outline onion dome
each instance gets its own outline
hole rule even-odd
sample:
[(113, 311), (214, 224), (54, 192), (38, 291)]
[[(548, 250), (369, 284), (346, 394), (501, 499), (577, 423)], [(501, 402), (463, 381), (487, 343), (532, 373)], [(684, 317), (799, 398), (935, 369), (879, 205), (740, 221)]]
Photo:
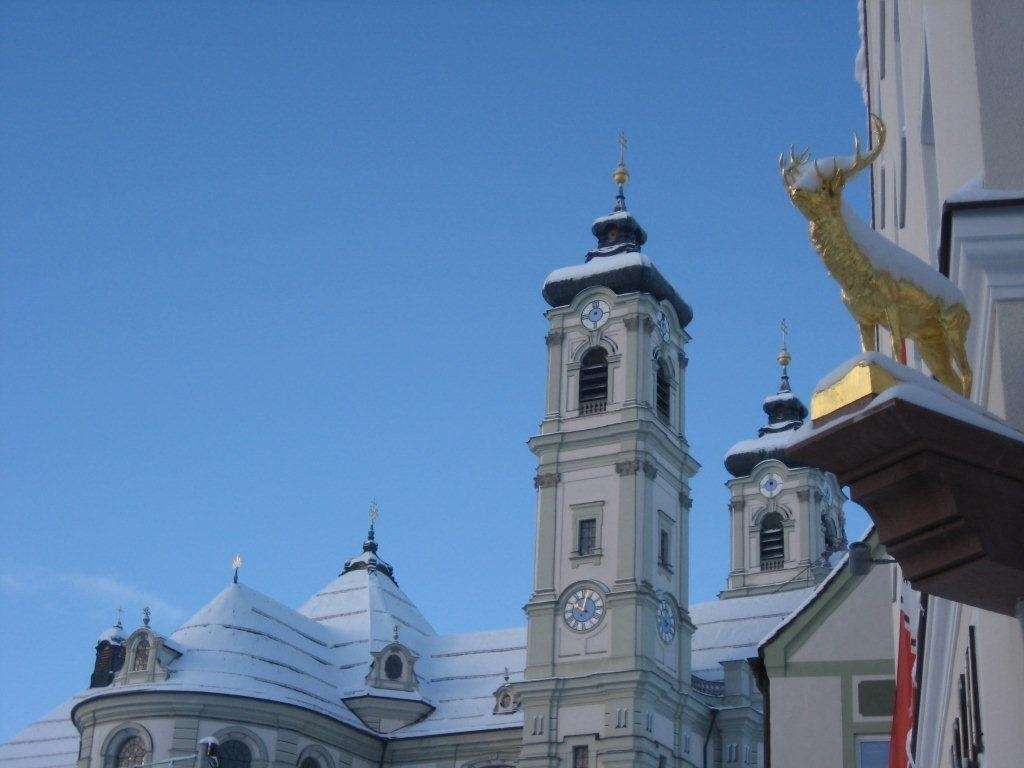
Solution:
[[(654, 264), (641, 250), (647, 240), (647, 234), (627, 208), (623, 188), (630, 178), (621, 151), (619, 163), (612, 175), (618, 189), (612, 213), (594, 220), (591, 230), (597, 241), (597, 247), (587, 252), (584, 264), (555, 270), (546, 278), (542, 291), (543, 298), (553, 307), (568, 305), (584, 289), (597, 285), (609, 288), (617, 294), (644, 292), (671, 303), (683, 328), (692, 320), (692, 310)], [(625, 148), (625, 139), (620, 134), (620, 150)]]
[(344, 565), (341, 575), (357, 570), (377, 571), (385, 575), (397, 585), (393, 566), (377, 556), (378, 545), (375, 538), (374, 522), (371, 522), (366, 539), (363, 543), (363, 550), (361, 554), (347, 560)]
[(805, 466), (789, 458), (787, 454), (789, 446), (795, 442), (808, 414), (807, 408), (791, 390), (788, 369), (791, 357), (784, 342), (777, 359), (782, 369), (778, 392), (765, 398), (761, 404), (768, 418), (768, 424), (759, 429), (757, 438), (742, 441), (731, 447), (725, 458), (725, 467), (735, 477), (749, 475), (757, 464), (768, 459), (778, 459), (791, 468)]
[(115, 624), (100, 634), (97, 639), (97, 643), (106, 642), (115, 645), (123, 644), (125, 638), (122, 624), (120, 618)]

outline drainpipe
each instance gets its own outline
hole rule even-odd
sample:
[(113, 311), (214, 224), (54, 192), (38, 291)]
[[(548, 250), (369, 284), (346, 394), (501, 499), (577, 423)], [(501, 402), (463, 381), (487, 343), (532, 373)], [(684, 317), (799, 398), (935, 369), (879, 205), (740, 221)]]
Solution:
[(703, 748), (703, 754), (704, 760), (703, 764), (704, 768), (709, 768), (707, 750), (718, 712), (718, 709), (712, 709), (708, 730), (705, 736)]

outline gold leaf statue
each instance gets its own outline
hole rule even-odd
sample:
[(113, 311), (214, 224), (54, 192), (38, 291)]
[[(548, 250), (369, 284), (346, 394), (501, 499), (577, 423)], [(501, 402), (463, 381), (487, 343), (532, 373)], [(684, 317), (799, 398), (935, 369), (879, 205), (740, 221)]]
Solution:
[(783, 183), (794, 206), (809, 220), (810, 239), (832, 277), (841, 285), (841, 298), (858, 324), (863, 351), (876, 351), (876, 328), (881, 325), (891, 332), (893, 357), (906, 365), (905, 338), (913, 339), (925, 363), (939, 381), (969, 398), (973, 379), (964, 343), (971, 319), (958, 289), (932, 267), (868, 227), (841, 198), (845, 184), (878, 157), (885, 143), (886, 127), (878, 116), (870, 115), (874, 146), (866, 155), (861, 153), (859, 139), (854, 135), (854, 157), (815, 161), (812, 169), (806, 168), (809, 152), (797, 154), (791, 147), (788, 159), (780, 154), (779, 163)]

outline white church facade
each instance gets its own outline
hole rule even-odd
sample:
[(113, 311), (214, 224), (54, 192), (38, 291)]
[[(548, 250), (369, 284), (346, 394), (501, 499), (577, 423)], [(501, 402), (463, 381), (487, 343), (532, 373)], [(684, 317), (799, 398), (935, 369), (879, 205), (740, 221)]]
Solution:
[(145, 623), (129, 633), (118, 624), (99, 637), (91, 684), (0, 748), (2, 768), (124, 768), (152, 764), (201, 765), (200, 755), (215, 738), (219, 768), (362, 768), (400, 766), (563, 768), (763, 765), (764, 702), (751, 664), (760, 643), (815, 593), (846, 544), (841, 491), (829, 474), (790, 461), (785, 446), (808, 413), (789, 387), (784, 356), (780, 390), (764, 400), (769, 424), (729, 453), (731, 569), (720, 600), (689, 605), (691, 478), (698, 468), (685, 437), (685, 389), (690, 308), (642, 250), (647, 235), (624, 205), (625, 170), (620, 163), (615, 211), (593, 223), (597, 244), (583, 264), (553, 271), (543, 286), (548, 310), (546, 399), (540, 431), (528, 443), (538, 462), (533, 591), (525, 604), (525, 627), (440, 636), (400, 586), (401, 568), (386, 562), (373, 525), (359, 552), (300, 607), (291, 608), (238, 582), (231, 583), (168, 637), (158, 635)]

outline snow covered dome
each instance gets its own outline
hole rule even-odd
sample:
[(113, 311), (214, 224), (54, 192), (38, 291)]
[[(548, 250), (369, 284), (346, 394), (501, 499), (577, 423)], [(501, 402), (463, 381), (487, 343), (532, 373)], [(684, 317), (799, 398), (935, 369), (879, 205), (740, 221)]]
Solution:
[(111, 644), (123, 644), (125, 638), (122, 623), (119, 621), (99, 635), (97, 639), (97, 644), (103, 642), (107, 642)]
[(791, 390), (788, 374), (789, 354), (784, 345), (778, 359), (783, 368), (778, 392), (765, 398), (762, 404), (763, 409), (768, 416), (768, 425), (759, 429), (757, 438), (741, 441), (732, 446), (725, 456), (725, 467), (735, 477), (749, 475), (757, 464), (768, 459), (778, 459), (793, 469), (803, 465), (790, 459), (787, 454), (788, 449), (799, 437), (809, 410)]
[(620, 183), (613, 212), (594, 221), (592, 231), (598, 242), (597, 247), (587, 253), (584, 264), (555, 270), (546, 277), (542, 290), (543, 298), (553, 307), (568, 305), (584, 289), (596, 285), (607, 287), (617, 294), (644, 292), (651, 294), (658, 300), (667, 300), (673, 307), (683, 328), (692, 320), (692, 310), (650, 259), (639, 250), (647, 242), (647, 234), (626, 207), (623, 189)]

